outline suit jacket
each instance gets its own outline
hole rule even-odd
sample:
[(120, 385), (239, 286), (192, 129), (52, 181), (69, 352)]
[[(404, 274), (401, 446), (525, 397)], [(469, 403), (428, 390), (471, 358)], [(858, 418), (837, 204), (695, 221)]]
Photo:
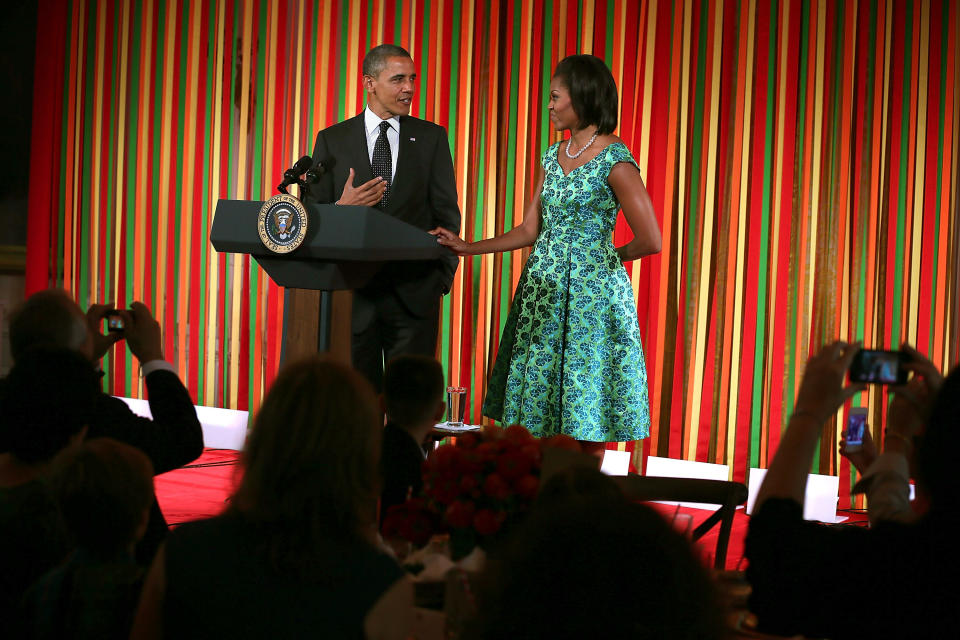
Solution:
[[(446, 130), (439, 125), (409, 116), (401, 116), (397, 164), (385, 213), (424, 230), (441, 226), (459, 234), (461, 216), (458, 205), (456, 183)], [(358, 186), (373, 178), (367, 146), (363, 112), (356, 116), (317, 133), (313, 156), (314, 163), (323, 163), (327, 170), (310, 190), (310, 200), (319, 203), (332, 203), (340, 198), (351, 167), (355, 172), (354, 185)], [(437, 298), (449, 291), (460, 258), (452, 254), (442, 259), (434, 261), (407, 261), (390, 263), (382, 269), (370, 287), (391, 286), (411, 314), (422, 316), (434, 309)]]
[[(202, 429), (189, 393), (177, 375), (167, 370), (155, 370), (145, 377), (152, 419), (136, 416), (122, 400), (106, 394), (100, 395), (94, 418), (88, 428), (87, 438), (109, 437), (138, 448), (150, 458), (156, 475), (181, 467), (198, 458), (203, 453), (203, 438)], [(140, 563), (149, 564), (168, 531), (167, 523), (155, 499), (151, 510), (145, 535), (136, 548), (136, 558)]]

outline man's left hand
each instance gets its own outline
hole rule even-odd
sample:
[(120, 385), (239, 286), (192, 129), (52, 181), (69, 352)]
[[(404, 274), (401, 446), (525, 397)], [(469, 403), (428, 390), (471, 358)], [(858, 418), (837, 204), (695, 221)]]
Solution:
[(86, 313), (86, 320), (92, 343), (92, 355), (94, 362), (101, 360), (109, 350), (111, 346), (123, 338), (123, 332), (109, 332), (106, 334), (102, 333), (103, 321), (107, 313), (114, 310), (114, 306), (112, 302), (104, 304), (95, 304), (90, 306)]

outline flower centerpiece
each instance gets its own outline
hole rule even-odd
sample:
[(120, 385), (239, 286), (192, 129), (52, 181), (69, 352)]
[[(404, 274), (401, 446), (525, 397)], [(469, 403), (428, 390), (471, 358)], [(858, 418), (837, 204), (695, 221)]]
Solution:
[(567, 436), (555, 436), (547, 440), (537, 440), (521, 425), (513, 425), (505, 429), (487, 426), (481, 434), (466, 434), (432, 452), (423, 465), (423, 495), (413, 497), (405, 503), (391, 508), (384, 521), (383, 532), (386, 538), (402, 538), (418, 546), (424, 545), (435, 534), (449, 533), (452, 558), (458, 559), (466, 555), (477, 546), (484, 547), (528, 511), (539, 489), (542, 447), (554, 446), (579, 450), (578, 442)]

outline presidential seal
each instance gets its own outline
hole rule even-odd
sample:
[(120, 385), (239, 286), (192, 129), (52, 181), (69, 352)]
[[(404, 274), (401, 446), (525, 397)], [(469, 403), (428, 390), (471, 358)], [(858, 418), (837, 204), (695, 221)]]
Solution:
[(275, 253), (285, 254), (293, 251), (299, 247), (304, 240), (307, 228), (307, 211), (301, 202), (293, 196), (286, 194), (280, 194), (272, 197), (263, 203), (258, 216), (258, 229), (261, 240), (266, 248)]

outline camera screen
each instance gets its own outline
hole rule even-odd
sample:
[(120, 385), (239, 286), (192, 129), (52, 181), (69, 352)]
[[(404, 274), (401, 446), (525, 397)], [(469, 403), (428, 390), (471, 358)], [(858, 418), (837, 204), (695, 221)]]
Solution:
[(883, 351), (874, 351), (864, 350), (859, 353), (858, 376), (858, 381), (886, 384), (898, 384), (899, 372), (899, 354), (895, 352)]
[(846, 434), (846, 439), (847, 445), (857, 445), (862, 444), (863, 437), (866, 421), (866, 414), (857, 412), (850, 412), (848, 419)]
[(124, 329), (124, 325), (123, 318), (118, 315), (109, 315), (106, 317), (107, 329), (110, 331), (121, 331)]

